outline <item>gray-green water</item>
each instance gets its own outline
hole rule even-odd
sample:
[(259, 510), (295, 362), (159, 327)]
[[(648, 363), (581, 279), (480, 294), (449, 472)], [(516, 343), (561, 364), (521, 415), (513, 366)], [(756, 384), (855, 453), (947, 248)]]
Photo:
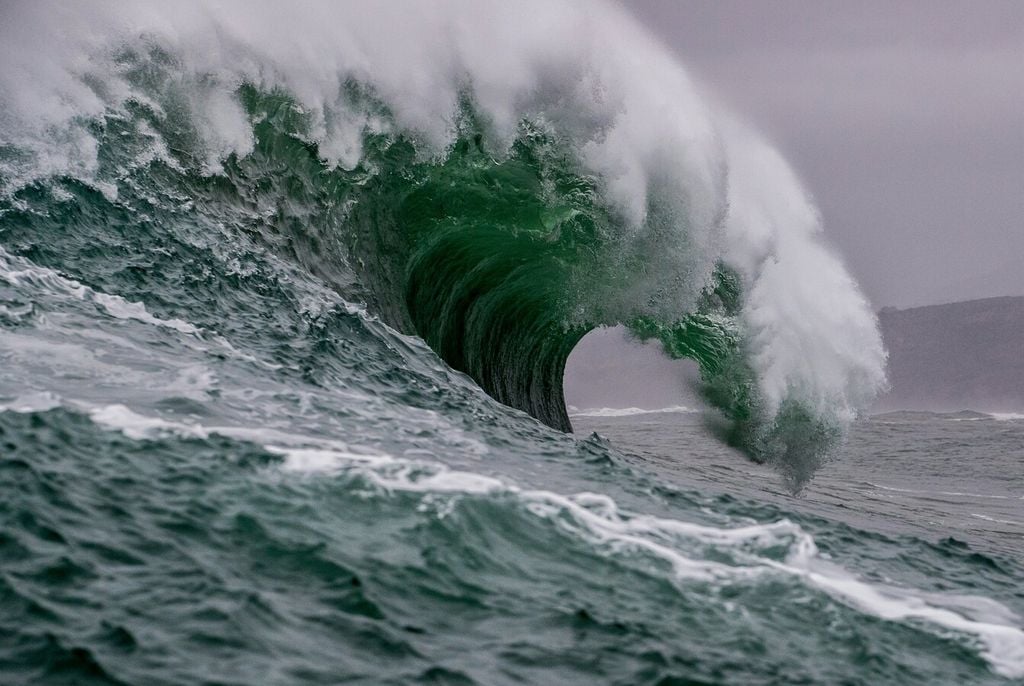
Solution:
[[(52, 5), (42, 1), (0, 6), (0, 457), (0, 685), (572, 684), (1010, 684), (1024, 680), (1021, 421), (977, 417), (890, 416), (847, 425), (883, 382), (884, 356), (870, 307), (821, 239), (817, 213), (780, 157), (759, 138), (701, 101), (676, 61), (615, 7), (601, 3), (460, 5), (320, 4), (145, 3)], [(572, 347), (589, 328), (618, 322), (663, 342), (671, 355), (696, 358), (714, 419), (686, 413), (575, 419), (577, 434), (563, 433), (562, 370)]]
[[(454, 423), (425, 410), (376, 441), (330, 408), (330, 393), (232, 387), (207, 376), (167, 375), (175, 388), (141, 415), (114, 405), (92, 410), (42, 409), (54, 400), (36, 396), (2, 413), (2, 671), (5, 683), (482, 683), (1009, 683), (1021, 645), (1016, 613), (1024, 609), (1021, 581), (1020, 481), (1013, 481), (1021, 423), (914, 419), (859, 424), (840, 462), (827, 466), (798, 501), (779, 491), (778, 476), (716, 446), (693, 415), (575, 420), (580, 430), (599, 429), (621, 449), (596, 438), (573, 440), (497, 408)], [(216, 423), (194, 411), (211, 401), (221, 409)], [(299, 433), (295, 427), (311, 419), (333, 428)], [(214, 355), (213, 370), (234, 363)], [(338, 441), (363, 434), (360, 447)]]
[[(75, 284), (22, 258), (4, 254), (3, 287), (0, 537), (0, 672), (10, 684), (377, 684), (1012, 683), (1022, 672), (1021, 422), (925, 416), (876, 417), (857, 425), (845, 447), (797, 500), (786, 494), (778, 474), (717, 443), (698, 414), (667, 414), (612, 418), (575, 417), (579, 435), (564, 435), (489, 399), (470, 380), (446, 370), (420, 341), (396, 334), (308, 281), (285, 279), (272, 309), (262, 296), (228, 323), (195, 309), (191, 325)], [(245, 277), (261, 285), (274, 268), (262, 264)]]
[[(896, 412), (871, 416), (855, 424), (848, 440), (825, 469), (795, 498), (779, 487), (777, 475), (769, 467), (736, 459), (735, 451), (707, 439), (708, 425), (716, 420), (699, 412), (642, 412), (615, 410), (573, 417), (577, 433), (595, 431), (612, 440), (621, 449), (676, 484), (707, 492), (741, 496), (887, 534), (921, 536), (927, 539), (943, 536), (1019, 560), (1024, 552), (1024, 414)], [(682, 460), (679, 446), (689, 446)]]

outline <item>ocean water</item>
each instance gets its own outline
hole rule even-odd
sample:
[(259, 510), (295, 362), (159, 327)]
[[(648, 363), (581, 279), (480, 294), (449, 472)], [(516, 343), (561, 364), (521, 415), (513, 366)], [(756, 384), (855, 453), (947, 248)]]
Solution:
[[(5, 2), (0, 33), (0, 684), (1008, 684), (1024, 680), (1020, 421), (1012, 417), (899, 415), (856, 420), (885, 381), (885, 355), (870, 306), (823, 238), (820, 217), (781, 156), (733, 116), (706, 103), (676, 60), (615, 4), (540, 2), (479, 9), (475, 3), (216, 3), (53, 3)], [(707, 410), (569, 417), (561, 388), (566, 358), (589, 329), (617, 323), (698, 365)]]
[(1019, 560), (1024, 552), (1024, 452), (1024, 415), (1017, 413), (939, 413), (908, 411), (871, 415), (856, 423), (836, 455), (796, 497), (782, 486), (774, 469), (748, 460), (738, 460), (736, 451), (718, 441), (708, 441), (708, 430), (714, 431), (715, 417), (700, 410), (677, 406), (652, 411), (635, 408), (604, 408), (576, 411), (572, 416), (577, 435), (595, 432), (613, 442), (619, 449), (676, 484), (704, 492), (736, 495), (894, 536), (907, 535), (957, 545), (974, 546)]
[[(699, 415), (677, 413), (611, 418), (575, 417), (579, 434), (568, 437), (477, 396), (468, 382), (462, 393), (445, 392), (447, 410), (403, 410), (403, 422), (381, 419), (373, 398), (356, 404), (348, 396), (294, 381), (295, 371), (263, 372), (256, 363), (216, 351), (203, 357), (209, 372), (156, 373), (149, 355), (151, 388), (174, 388), (149, 400), (122, 386), (123, 403), (96, 405), (45, 394), (13, 399), (0, 415), (2, 488), (0, 672), (10, 684), (578, 683), (582, 684), (769, 683), (1018, 683), (1024, 666), (1020, 457), (1021, 422), (938, 418), (872, 419), (856, 426), (848, 442), (797, 499), (784, 490), (781, 476), (710, 439)], [(192, 335), (134, 320), (111, 319), (103, 341), (135, 328), (163, 339), (167, 347)], [(239, 366), (258, 369), (259, 389), (220, 381)], [(97, 361), (82, 355), (83, 365), (63, 364), (66, 376), (87, 376)], [(121, 359), (127, 382), (139, 373)]]

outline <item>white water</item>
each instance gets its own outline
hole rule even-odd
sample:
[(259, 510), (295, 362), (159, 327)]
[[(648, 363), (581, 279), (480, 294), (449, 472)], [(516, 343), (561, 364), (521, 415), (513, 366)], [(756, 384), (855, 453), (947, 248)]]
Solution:
[[(718, 527), (624, 511), (608, 495), (591, 493), (561, 494), (547, 490), (526, 488), (492, 476), (452, 468), (434, 461), (403, 458), (331, 440), (261, 428), (223, 426), (210, 427), (143, 416), (120, 404), (87, 409), (92, 421), (135, 439), (172, 435), (203, 438), (218, 435), (253, 442), (282, 457), (281, 471), (302, 476), (340, 476), (368, 481), (382, 498), (397, 492), (424, 494), (424, 506), (446, 509), (457, 506), (457, 498), (485, 496), (511, 499), (519, 508), (559, 529), (561, 534), (582, 540), (602, 554), (650, 574), (661, 574), (642, 560), (654, 558), (667, 564), (673, 582), (683, 591), (699, 583), (716, 587), (757, 583), (777, 577), (792, 579), (828, 595), (833, 601), (889, 622), (919, 622), (917, 626), (945, 637), (950, 631), (975, 638), (979, 652), (996, 672), (1011, 679), (1024, 676), (1024, 631), (1019, 618), (1005, 606), (983, 597), (930, 593), (910, 588), (868, 581), (838, 566), (819, 553), (812, 536), (787, 518), (768, 523)], [(713, 546), (717, 552), (714, 560), (705, 558), (701, 546)], [(438, 503), (438, 496), (452, 497), (447, 503)], [(780, 546), (785, 552), (782, 560), (776, 559)]]
[(997, 421), (1013, 421), (1024, 420), (1024, 413), (1012, 413), (1008, 412), (1002, 413), (996, 413), (994, 412), (989, 415)]
[(82, 301), (92, 302), (100, 306), (108, 315), (117, 319), (130, 319), (157, 326), (173, 329), (184, 334), (195, 334), (199, 332), (198, 328), (180, 319), (161, 319), (151, 314), (142, 303), (128, 301), (121, 297), (100, 292), (88, 287), (73, 279), (66, 277), (51, 269), (35, 265), (21, 257), (13, 256), (0, 247), (0, 280), (14, 286), (28, 287), (52, 295), (69, 296)]

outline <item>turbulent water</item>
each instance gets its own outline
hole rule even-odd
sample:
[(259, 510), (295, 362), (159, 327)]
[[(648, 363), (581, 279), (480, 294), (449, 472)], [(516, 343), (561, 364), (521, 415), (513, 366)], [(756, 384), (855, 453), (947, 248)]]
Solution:
[[(781, 157), (733, 118), (704, 102), (682, 68), (620, 9), (595, 2), (479, 7), (469, 4), (150, 5), (5, 3), (0, 38), (0, 682), (17, 684), (570, 683), (1001, 683), (1024, 677), (1018, 482), (998, 478), (978, 491), (1005, 500), (977, 511), (1000, 534), (974, 536), (940, 501), (931, 515), (903, 494), (900, 508), (869, 516), (864, 482), (899, 494), (954, 491), (916, 478), (889, 483), (893, 455), (943, 454), (948, 438), (903, 418), (868, 442), (849, 424), (884, 383), (884, 355), (870, 307), (822, 239), (817, 213)], [(561, 391), (565, 359), (587, 330), (613, 323), (661, 342), (668, 355), (696, 359), (713, 421), (669, 411), (653, 453), (632, 438), (573, 435)], [(1011, 452), (1017, 423), (964, 422), (955, 442), (983, 434)], [(845, 474), (825, 510), (807, 510), (821, 484)]]

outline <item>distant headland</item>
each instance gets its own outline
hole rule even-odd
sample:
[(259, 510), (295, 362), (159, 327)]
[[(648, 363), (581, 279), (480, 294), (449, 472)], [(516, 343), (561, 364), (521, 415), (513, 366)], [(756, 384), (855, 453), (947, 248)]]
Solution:
[(1024, 410), (1024, 297), (996, 297), (904, 309), (884, 308), (878, 314), (885, 345), (889, 352), (889, 376), (892, 389), (875, 404), (875, 410), (904, 409), (924, 409), (942, 411), (965, 409), (980, 410)]

